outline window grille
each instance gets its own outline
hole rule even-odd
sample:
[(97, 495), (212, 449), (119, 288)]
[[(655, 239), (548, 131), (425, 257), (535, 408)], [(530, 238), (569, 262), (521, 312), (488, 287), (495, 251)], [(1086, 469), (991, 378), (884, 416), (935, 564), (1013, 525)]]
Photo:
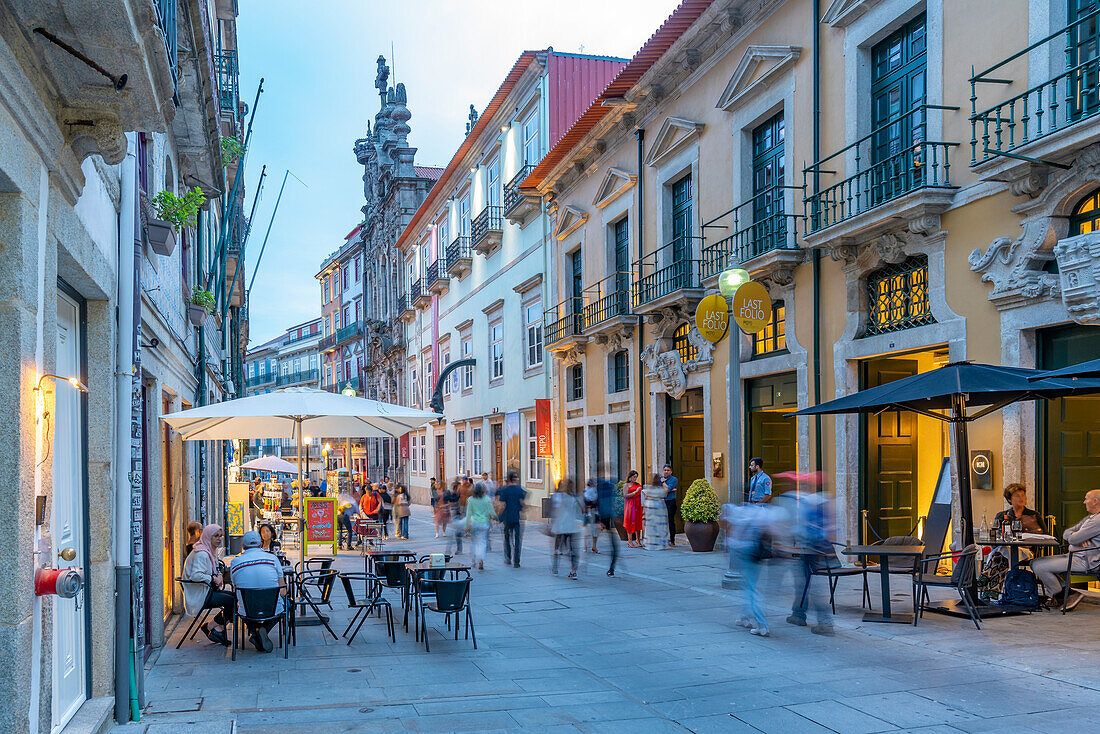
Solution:
[(690, 327), (689, 323), (684, 323), (674, 331), (673, 346), (679, 352), (682, 364), (692, 361), (698, 358), (698, 349), (688, 338)]
[(782, 301), (778, 301), (773, 304), (772, 317), (765, 329), (757, 334), (753, 335), (753, 356), (761, 356), (767, 354), (787, 351), (785, 335), (785, 306)]
[(924, 325), (935, 323), (928, 300), (928, 279), (927, 256), (919, 255), (908, 258), (901, 263), (888, 265), (870, 274), (867, 279), (869, 306), (869, 319), (863, 336), (868, 336), (897, 331)]
[(1075, 208), (1070, 219), (1070, 236), (1074, 236), (1089, 233), (1100, 230), (1100, 188), (1083, 199)]

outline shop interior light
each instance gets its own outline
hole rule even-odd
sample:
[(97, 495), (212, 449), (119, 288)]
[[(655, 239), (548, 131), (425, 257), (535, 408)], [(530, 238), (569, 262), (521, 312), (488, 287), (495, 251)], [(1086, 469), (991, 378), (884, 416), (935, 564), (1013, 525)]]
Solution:
[(719, 283), (719, 289), (723, 297), (728, 298), (732, 298), (736, 293), (739, 287), (750, 280), (749, 272), (741, 268), (730, 268), (725, 270), (720, 274)]
[(89, 389), (76, 377), (65, 377), (53, 374), (43, 374), (37, 384), (37, 386), (33, 389), (36, 393), (41, 390), (43, 381), (48, 378), (51, 378), (69, 383), (73, 387), (85, 393), (89, 393)]

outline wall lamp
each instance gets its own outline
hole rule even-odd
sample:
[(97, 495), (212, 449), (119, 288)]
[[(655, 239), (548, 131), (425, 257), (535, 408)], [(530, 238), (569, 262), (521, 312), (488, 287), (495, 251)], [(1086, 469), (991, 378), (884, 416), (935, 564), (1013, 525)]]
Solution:
[(67, 382), (75, 388), (85, 393), (89, 393), (88, 387), (81, 382), (77, 377), (65, 377), (53, 374), (45, 374), (41, 376), (37, 386), (32, 390), (39, 393), (42, 389), (42, 384), (45, 379), (50, 378)]

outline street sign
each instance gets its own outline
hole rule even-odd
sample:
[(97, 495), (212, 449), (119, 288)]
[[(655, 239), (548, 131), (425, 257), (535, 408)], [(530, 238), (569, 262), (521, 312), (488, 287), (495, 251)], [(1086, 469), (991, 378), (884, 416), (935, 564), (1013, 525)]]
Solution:
[(704, 297), (698, 304), (695, 316), (697, 330), (707, 340), (712, 343), (717, 343), (724, 337), (728, 329), (729, 317), (729, 309), (726, 299), (720, 295), (714, 294)]
[(772, 303), (767, 291), (762, 284), (756, 281), (748, 281), (738, 288), (733, 298), (730, 310), (734, 320), (742, 331), (747, 334), (755, 334), (765, 329), (772, 319)]

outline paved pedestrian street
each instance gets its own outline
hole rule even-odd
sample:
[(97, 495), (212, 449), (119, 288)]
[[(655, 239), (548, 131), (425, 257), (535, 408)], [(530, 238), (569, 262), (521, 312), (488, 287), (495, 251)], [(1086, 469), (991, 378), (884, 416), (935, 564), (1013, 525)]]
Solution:
[[(772, 636), (760, 639), (737, 626), (736, 591), (721, 590), (724, 553), (694, 554), (685, 546), (657, 553), (625, 548), (616, 578), (605, 576), (608, 548), (586, 555), (578, 582), (550, 574), (550, 540), (530, 523), (520, 570), (503, 566), (499, 533), (484, 572), (474, 572), (472, 599), (478, 645), (448, 636), (442, 617), (429, 618), (431, 653), (400, 627), (400, 596), (390, 593), (398, 623), (396, 645), (388, 641), (384, 621), (372, 616), (350, 647), (316, 627), (302, 629), (287, 661), (280, 652), (260, 656), (249, 645), (237, 658), (199, 637), (174, 649), (184, 626), (177, 625), (169, 644), (150, 660), (146, 681), (147, 704), (140, 723), (115, 728), (115, 732), (376, 732), (516, 731), (739, 732), (1047, 732), (1086, 731), (1100, 723), (1100, 685), (1096, 678), (1096, 630), (1100, 609), (1088, 603), (1066, 617), (1052, 612), (986, 622), (980, 632), (967, 620), (927, 614), (919, 626), (862, 624), (857, 579), (843, 581), (838, 597), (835, 637), (823, 637), (784, 623), (791, 597), (790, 582), (773, 574), (766, 591)], [(426, 508), (415, 507), (410, 540), (391, 544), (426, 552), (443, 550), (444, 540), (434, 540)], [(333, 626), (339, 634), (349, 617), (341, 588), (333, 590)], [(363, 570), (359, 554), (342, 552), (336, 564), (343, 571)], [(895, 577), (895, 604), (911, 604), (910, 590), (903, 577)], [(876, 608), (879, 583), (870, 580)]]

